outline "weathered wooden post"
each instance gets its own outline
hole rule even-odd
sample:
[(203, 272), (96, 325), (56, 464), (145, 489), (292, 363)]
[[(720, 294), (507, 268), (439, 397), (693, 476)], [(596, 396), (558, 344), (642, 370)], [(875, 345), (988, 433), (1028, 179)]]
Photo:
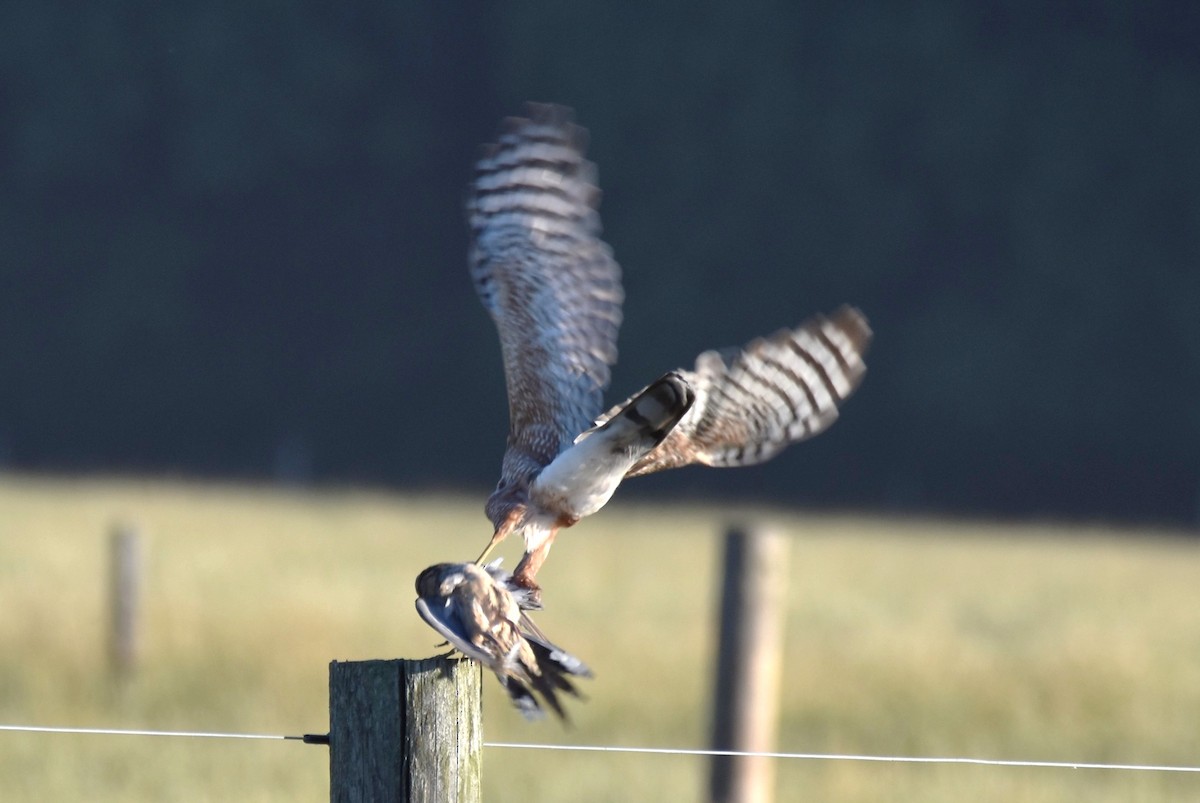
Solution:
[[(713, 724), (713, 749), (752, 752), (772, 752), (777, 731), (782, 654), (782, 628), (786, 603), (787, 541), (777, 533), (757, 528), (731, 528), (726, 537)], [(773, 760), (764, 757), (714, 756), (710, 766), (710, 799), (716, 803), (758, 803), (772, 800), (775, 774)]]
[(119, 522), (113, 528), (110, 538), (109, 595), (110, 620), (109, 635), (109, 664), (114, 677), (120, 680), (128, 680), (135, 671), (139, 652), (138, 635), (138, 609), (142, 560), (141, 536), (136, 526), (127, 522)]
[(356, 662), (331, 662), (329, 680), (330, 704), (330, 790), (332, 803), (368, 803), (398, 801), (417, 803), (478, 803), (481, 799), (482, 740), (480, 666), (472, 661), (440, 657), (421, 660), (375, 660)]

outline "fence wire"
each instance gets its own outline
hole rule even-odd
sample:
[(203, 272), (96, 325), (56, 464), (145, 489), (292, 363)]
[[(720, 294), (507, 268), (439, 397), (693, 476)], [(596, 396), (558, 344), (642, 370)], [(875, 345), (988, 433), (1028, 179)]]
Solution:
[[(825, 753), (763, 752), (706, 749), (521, 743), (483, 742), (484, 748), (636, 754), (701, 756), (759, 757), (786, 760), (875, 762), (919, 764), (966, 765), (1063, 769), (1139, 771), (1145, 772), (1200, 773), (1200, 767), (1176, 765), (1159, 765), (1124, 763), (1075, 762), (957, 757), (894, 756)], [(311, 744), (327, 744), (327, 736), (315, 734), (294, 735), (189, 731), (172, 731), (15, 725), (0, 725), (0, 732), (194, 738), (208, 738), (299, 741)]]

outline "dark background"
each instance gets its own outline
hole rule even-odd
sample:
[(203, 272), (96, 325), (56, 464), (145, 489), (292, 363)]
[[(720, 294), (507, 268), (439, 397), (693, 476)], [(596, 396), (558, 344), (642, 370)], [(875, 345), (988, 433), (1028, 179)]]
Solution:
[(1200, 4), (1179, 2), (832, 3), (369, 2), (50, 3), (10, 0), (0, 6), (0, 465), (16, 470), (154, 472), (469, 489), (483, 494), (497, 474), (507, 420), (496, 334), (467, 282), (462, 202), (476, 150), (525, 99), (568, 103), (592, 133), (591, 155), (600, 165), (605, 233), (624, 269), (628, 302), (612, 396), (622, 396), (706, 348), (736, 344), (848, 301), (863, 308), (877, 333), (866, 382), (831, 432), (760, 467), (724, 472), (691, 469), (636, 481), (625, 492), (764, 499), (791, 505), (1197, 523), (1200, 473)]

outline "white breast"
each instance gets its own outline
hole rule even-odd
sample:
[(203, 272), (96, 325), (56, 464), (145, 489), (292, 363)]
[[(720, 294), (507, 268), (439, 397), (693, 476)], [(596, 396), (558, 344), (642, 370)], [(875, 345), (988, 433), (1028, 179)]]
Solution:
[(576, 519), (593, 514), (607, 503), (635, 460), (636, 456), (615, 452), (610, 438), (604, 437), (605, 432), (595, 432), (559, 454), (535, 479), (530, 488), (530, 496), (539, 507), (571, 519)]

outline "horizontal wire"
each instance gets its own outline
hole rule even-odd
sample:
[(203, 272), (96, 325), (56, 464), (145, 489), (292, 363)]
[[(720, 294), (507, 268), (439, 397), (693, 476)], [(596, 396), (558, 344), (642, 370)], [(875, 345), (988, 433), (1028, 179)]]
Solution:
[[(1187, 773), (1200, 773), (1200, 767), (1169, 765), (1156, 765), (997, 759), (958, 757), (890, 756), (846, 754), (743, 751), (730, 750), (546, 744), (496, 742), (484, 742), (482, 746), (487, 748), (642, 754), (742, 757), (756, 757), (780, 759), (971, 765), (1015, 767), (1112, 770)], [(313, 744), (328, 744), (327, 735), (297, 735), (147, 730), (9, 725), (0, 725), (0, 732), (20, 732), (64, 734), (245, 739), (302, 741)]]
[(1146, 771), (1200, 773), (1200, 767), (1183, 766), (1011, 760), (958, 757), (924, 757), (810, 753), (766, 752), (701, 749), (649, 748), (610, 746), (564, 745), (512, 743), (494, 743), (484, 742), (484, 747), (503, 748), (627, 753), (667, 754), (705, 756), (758, 757), (770, 758), (936, 764), (960, 764), (993, 766)]
[(0, 731), (69, 734), (178, 737), (283, 740), (303, 740), (304, 736), (295, 736), (268, 734), (173, 731), (141, 730), (102, 728), (86, 728), (10, 725), (0, 725)]

